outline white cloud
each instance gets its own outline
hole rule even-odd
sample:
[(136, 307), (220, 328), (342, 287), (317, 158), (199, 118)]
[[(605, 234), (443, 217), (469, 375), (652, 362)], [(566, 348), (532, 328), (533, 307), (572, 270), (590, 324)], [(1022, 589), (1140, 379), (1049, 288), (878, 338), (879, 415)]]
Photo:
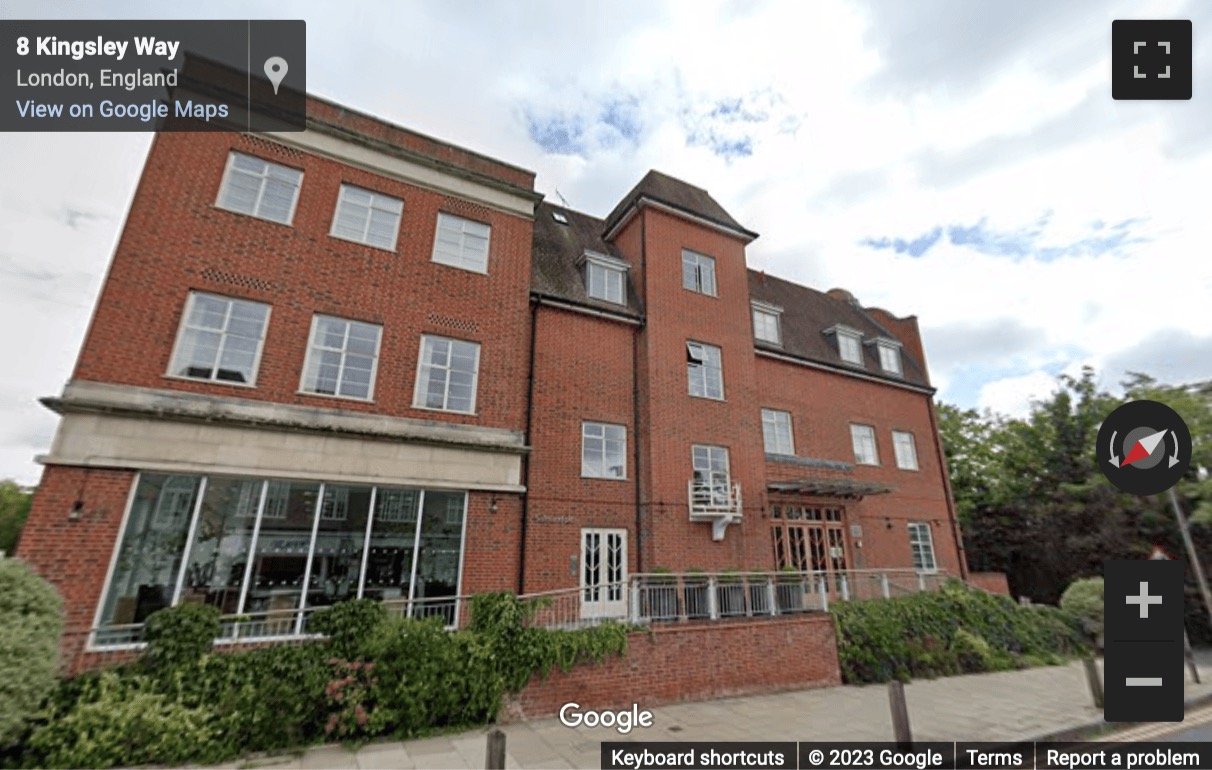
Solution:
[(1024, 417), (1028, 415), (1033, 402), (1047, 399), (1056, 389), (1056, 377), (1039, 370), (1026, 374), (993, 381), (986, 384), (981, 388), (977, 407), (981, 410), (987, 409), (1011, 417)]

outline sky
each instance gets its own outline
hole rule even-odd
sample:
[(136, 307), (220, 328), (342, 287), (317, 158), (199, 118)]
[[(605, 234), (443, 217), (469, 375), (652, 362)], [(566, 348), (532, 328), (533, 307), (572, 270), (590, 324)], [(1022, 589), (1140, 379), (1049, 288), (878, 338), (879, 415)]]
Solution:
[[(218, 2), (172, 5), (161, 2), (17, 2), (0, 3), (0, 23), (6, 18), (281, 18), (307, 21), (308, 89), (320, 96), (537, 172), (537, 190), (576, 209), (602, 217), (653, 167), (708, 190), (740, 224), (762, 235), (746, 250), (750, 266), (823, 290), (843, 286), (866, 305), (918, 317), (932, 381), (942, 401), (1019, 417), (1054, 389), (1057, 375), (1094, 366), (1101, 385), (1113, 393), (1130, 370), (1174, 384), (1212, 379), (1212, 76), (1212, 3), (1096, 0), (902, 0), (515, 2)], [(41, 469), (32, 459), (49, 448), (58, 419), (36, 400), (59, 393), (69, 377), (150, 144), (149, 134), (9, 134), (0, 135), (0, 353), (0, 477), (35, 484)], [(1194, 92), (1191, 101), (1113, 101), (1110, 83), (1110, 22), (1120, 18), (1192, 19), (1194, 31)]]

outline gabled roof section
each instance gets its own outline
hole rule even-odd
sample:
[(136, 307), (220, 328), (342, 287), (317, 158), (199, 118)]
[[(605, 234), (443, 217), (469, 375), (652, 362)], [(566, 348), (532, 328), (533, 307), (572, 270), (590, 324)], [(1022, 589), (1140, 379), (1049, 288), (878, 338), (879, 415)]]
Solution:
[[(642, 318), (642, 310), (632, 274), (628, 271), (626, 283), (626, 306), (589, 297), (585, 284), (582, 258), (586, 252), (594, 252), (623, 260), (622, 256), (616, 248), (603, 239), (603, 221), (595, 217), (543, 201), (536, 206), (533, 234), (532, 292), (578, 305), (635, 318)], [(561, 223), (554, 217), (556, 213), (562, 214), (567, 223)]]
[(603, 233), (608, 234), (628, 218), (633, 209), (648, 201), (671, 208), (682, 214), (701, 219), (751, 240), (757, 238), (758, 234), (743, 227), (705, 190), (651, 169), (623, 199), (606, 218)]
[[(851, 297), (843, 292), (825, 293), (750, 269), (749, 274), (750, 299), (783, 307), (780, 319), (782, 346), (755, 339), (756, 348), (824, 365), (843, 371), (859, 372), (872, 377), (927, 388), (931, 387), (924, 368), (911, 351), (913, 346), (876, 321)], [(903, 375), (898, 376), (882, 371), (877, 355), (866, 345), (865, 366), (860, 367), (843, 361), (833, 338), (825, 331), (837, 325), (861, 332), (864, 340), (887, 339), (901, 342), (901, 360)]]

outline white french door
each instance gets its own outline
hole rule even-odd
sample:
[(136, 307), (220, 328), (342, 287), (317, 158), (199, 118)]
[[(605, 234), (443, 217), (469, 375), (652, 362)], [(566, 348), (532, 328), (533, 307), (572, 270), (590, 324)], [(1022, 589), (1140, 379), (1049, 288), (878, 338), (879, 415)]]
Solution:
[(627, 531), (623, 529), (588, 529), (581, 529), (581, 618), (603, 618), (626, 617), (627, 611)]

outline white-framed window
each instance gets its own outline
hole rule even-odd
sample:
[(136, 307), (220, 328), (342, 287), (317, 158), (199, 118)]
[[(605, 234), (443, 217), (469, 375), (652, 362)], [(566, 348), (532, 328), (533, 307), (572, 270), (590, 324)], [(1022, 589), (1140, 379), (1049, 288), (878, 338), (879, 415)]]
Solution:
[(348, 519), (350, 487), (336, 486), (325, 487), (325, 493), (321, 507), (321, 520), (343, 521)]
[(859, 333), (847, 330), (839, 329), (836, 334), (840, 356), (844, 362), (859, 365), (864, 363), (862, 351), (861, 336)]
[(587, 252), (585, 256), (586, 286), (589, 297), (622, 305), (626, 305), (626, 276), (628, 268), (627, 263), (606, 256)]
[(892, 435), (895, 455), (898, 469), (919, 470), (914, 435), (910, 432), (893, 430)]
[(347, 184), (341, 184), (330, 236), (365, 244), (390, 251), (395, 250), (403, 206), (401, 199), (385, 195)]
[(302, 171), (238, 152), (230, 152), (216, 204), (220, 208), (287, 225), (291, 224), (296, 207), (303, 175)]
[(687, 342), (688, 364), (688, 382), (690, 395), (694, 396), (719, 400), (723, 400), (722, 361), (720, 348), (698, 342)]
[(255, 382), (271, 307), (263, 303), (196, 292), (191, 292), (187, 301), (169, 370), (171, 376), (219, 382), (251, 385)]
[(869, 465), (878, 465), (879, 461), (874, 428), (868, 425), (851, 424), (852, 441), (856, 464)]
[(582, 477), (593, 478), (626, 479), (626, 428), (618, 425), (589, 422), (583, 422), (582, 435)]
[(692, 445), (692, 459), (693, 479), (696, 485), (695, 501), (715, 507), (730, 505), (731, 486), (728, 448), (708, 445)]
[(788, 412), (768, 409), (761, 409), (765, 453), (771, 454), (794, 456), (794, 447), (791, 424), (791, 416)]
[(685, 289), (712, 296), (716, 296), (716, 282), (715, 259), (711, 257), (697, 253), (685, 248), (682, 253), (683, 265), (683, 284)]
[(935, 572), (937, 568), (932, 540), (932, 533), (929, 523), (921, 522), (909, 522), (908, 527), (910, 545), (913, 565), (915, 569), (927, 572)]
[(882, 341), (876, 342), (876, 346), (880, 351), (880, 369), (884, 370), (892, 375), (901, 375), (901, 347), (898, 343)]
[(568, 225), (569, 223), (567, 217), (563, 212), (557, 211), (553, 211), (552, 214), (553, 219), (558, 223), (564, 225)]
[(490, 235), (490, 225), (477, 222), (443, 212), (439, 212), (432, 260), (437, 263), (480, 273), (487, 273)]
[(422, 336), (416, 387), (414, 394), (414, 407), (473, 414), (475, 407), (480, 349), (480, 344), (459, 340), (427, 335)]
[(307, 393), (345, 397), (366, 400), (372, 400), (382, 326), (321, 315), (316, 315), (313, 319), (310, 341), (300, 390)]
[(755, 339), (778, 345), (782, 345), (779, 313), (753, 306), (752, 313)]

